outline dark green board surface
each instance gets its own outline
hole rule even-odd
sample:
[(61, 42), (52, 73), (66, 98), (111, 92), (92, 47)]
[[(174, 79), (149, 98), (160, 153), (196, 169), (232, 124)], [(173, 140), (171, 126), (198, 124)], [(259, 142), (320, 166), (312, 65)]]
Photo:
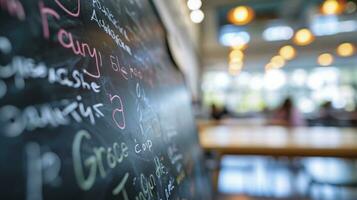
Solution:
[(126, 199), (134, 200), (155, 199), (159, 200), (176, 199), (210, 199), (210, 189), (202, 163), (201, 153), (190, 105), (190, 98), (182, 76), (170, 57), (165, 39), (166, 35), (152, 2), (141, 0), (52, 0), (45, 1), (24, 0), (0, 0), (0, 136), (1, 188), (0, 199), (25, 199), (30, 200), (53, 199)]

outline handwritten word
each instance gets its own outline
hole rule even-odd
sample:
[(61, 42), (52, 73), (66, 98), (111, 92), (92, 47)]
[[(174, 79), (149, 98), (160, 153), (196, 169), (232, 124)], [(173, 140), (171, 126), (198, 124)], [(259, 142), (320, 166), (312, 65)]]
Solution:
[(23, 6), (21, 2), (17, 0), (0, 0), (0, 7), (5, 10), (12, 16), (16, 17), (20, 20), (25, 20), (26, 17), (25, 12)]
[(138, 153), (147, 151), (151, 151), (152, 145), (152, 141), (150, 140), (146, 140), (146, 142), (141, 144), (136, 144), (135, 147), (135, 152)]
[(143, 76), (141, 71), (136, 68), (132, 67), (130, 67), (130, 74), (131, 78), (134, 78), (135, 77), (139, 79), (143, 79)]
[(125, 80), (128, 80), (128, 71), (125, 66), (121, 66), (119, 63), (119, 61), (117, 56), (112, 56), (112, 55), (110, 56), (111, 66), (114, 71), (119, 71), (122, 76)]
[(27, 58), (19, 56), (14, 56), (11, 61), (11, 62), (4, 66), (0, 66), (0, 78), (7, 78), (14, 77), (15, 88), (22, 89), (25, 87), (25, 79), (31, 78), (35, 79), (40, 78), (48, 78), (50, 84), (57, 83), (61, 85), (73, 88), (80, 88), (94, 91), (96, 93), (100, 92), (100, 87), (97, 83), (93, 82), (87, 82), (85, 81), (82, 73), (77, 70), (73, 70), (71, 73), (67, 68), (48, 68), (43, 62), (37, 63), (31, 58)]
[(104, 105), (100, 103), (89, 106), (85, 106), (81, 100), (81, 96), (77, 96), (77, 101), (71, 102), (68, 100), (64, 100), (60, 103), (65, 106), (63, 108), (57, 107), (53, 108), (50, 104), (45, 104), (37, 106), (31, 106), (25, 107), (23, 111), (16, 107), (11, 105), (7, 105), (0, 108), (0, 122), (3, 126), (0, 126), (0, 132), (4, 133), (7, 137), (14, 137), (18, 136), (24, 132), (25, 130), (30, 131), (40, 128), (44, 128), (48, 126), (53, 127), (68, 125), (70, 122), (70, 115), (75, 121), (79, 123), (83, 121), (83, 118), (89, 118), (91, 124), (95, 124), (95, 117), (99, 118), (104, 117), (104, 114), (98, 109)]
[[(100, 78), (101, 76), (100, 70), (100, 66), (102, 66), (102, 59), (100, 51), (99, 51), (94, 47), (93, 49), (89, 44), (73, 39), (72, 33), (62, 28), (57, 32), (57, 38), (62, 47), (69, 49), (71, 49), (74, 54), (77, 55), (82, 55), (80, 56), (85, 57), (89, 56), (89, 57), (94, 59), (95, 61), (96, 67), (96, 71), (95, 73), (91, 73), (84, 69), (83, 70), (84, 73), (93, 78)], [(50, 8), (44, 6), (43, 2), (41, 0), (39, 3), (39, 7), (41, 15), (42, 24), (43, 30), (43, 34), (46, 39), (49, 39), (50, 35), (48, 19), (48, 16), (51, 16), (60, 21), (60, 17), (58, 13), (54, 10)], [(67, 12), (71, 12), (66, 9), (65, 10)]]
[(47, 152), (41, 153), (41, 148), (39, 144), (34, 142), (30, 142), (25, 145), (25, 153), (27, 161), (27, 175), (26, 190), (27, 200), (37, 200), (42, 199), (43, 194), (42, 189), (43, 185), (46, 184), (53, 183), (59, 180), (59, 174), (61, 167), (61, 161), (59, 157), (56, 153), (52, 152)]
[[(72, 49), (73, 53), (77, 55), (82, 55), (80, 56), (87, 57), (86, 50), (90, 57), (95, 59), (96, 67), (96, 74), (93, 74), (89, 72), (85, 69), (82, 71), (86, 74), (94, 78), (100, 78), (100, 76), (101, 76), (99, 67), (102, 65), (102, 60), (100, 51), (97, 51), (96, 48), (91, 48), (88, 44), (83, 42), (79, 42), (78, 40), (74, 41), (71, 33), (63, 29), (60, 29), (57, 36), (60, 43), (64, 48)], [(67, 40), (69, 41), (64, 41)]]
[(109, 94), (109, 98), (111, 103), (113, 104), (115, 101), (116, 99), (119, 106), (120, 107), (115, 108), (112, 112), (112, 118), (116, 125), (119, 129), (125, 129), (126, 125), (125, 119), (124, 108), (123, 103), (121, 97), (117, 95), (113, 95)]
[(88, 1), (92, 1), (92, 6), (95, 7), (101, 11), (114, 26), (117, 27), (119, 26), (118, 22), (115, 18), (114, 16), (109, 9), (110, 8), (108, 8), (101, 4), (100, 0), (90, 0)]
[(172, 192), (175, 187), (174, 186), (174, 180), (173, 182), (172, 178), (170, 178), (169, 183), (165, 189), (165, 194), (166, 200), (169, 200), (170, 195), (171, 197)]
[(155, 173), (157, 177), (158, 178), (160, 179), (162, 175), (168, 174), (168, 171), (167, 173), (166, 168), (157, 156), (154, 157), (155, 169)]
[(63, 115), (71, 115), (78, 123), (82, 122), (82, 117), (84, 118), (89, 117), (91, 124), (94, 125), (95, 123), (95, 116), (98, 118), (104, 117), (104, 114), (98, 109), (104, 105), (102, 103), (98, 103), (93, 105), (87, 106), (87, 107), (81, 102), (82, 98), (81, 96), (77, 96), (77, 101), (75, 101), (67, 105), (62, 111)]
[(0, 127), (1, 132), (6, 136), (10, 137), (14, 137), (18, 136), (23, 133), (24, 130), (32, 131), (38, 128), (43, 128), (47, 126), (56, 127), (69, 124), (70, 120), (65, 116), (64, 116), (59, 108), (52, 108), (50, 105), (46, 104), (39, 107), (41, 108), (35, 108), (34, 106), (30, 106), (26, 107), (23, 111), (16, 107), (11, 105), (7, 105), (0, 108), (0, 123), (2, 124)]
[(115, 27), (122, 35), (124, 35), (126, 40), (129, 41), (129, 39), (126, 30), (120, 26), (118, 21), (111, 12), (110, 9), (101, 4), (100, 0), (90, 0), (88, 1), (92, 1), (92, 5), (95, 9), (95, 7), (100, 10)]
[(0, 71), (0, 77), (3, 78), (9, 78), (13, 76), (14, 76), (15, 86), (16, 87), (20, 89), (22, 89), (25, 87), (25, 83), (24, 79), (31, 78), (43, 78), (47, 75), (47, 71), (46, 66), (42, 63), (36, 63), (33, 59), (16, 56), (14, 57), (13, 57), (10, 63), (4, 66), (1, 66)]
[(133, 79), (134, 78), (141, 79), (139, 80), (143, 79), (143, 76), (141, 71), (136, 68), (132, 67), (129, 66), (129, 67), (122, 65), (119, 63), (119, 59), (118, 56), (115, 56), (111, 55), (110, 58), (111, 65), (113, 70), (120, 73), (125, 80), (128, 80), (129, 78)]
[(118, 195), (116, 194), (122, 193), (123, 200), (129, 200), (125, 187), (125, 183), (127, 182), (129, 175), (129, 173), (127, 172), (122, 179), (118, 185), (113, 189), (112, 194), (114, 195)]
[(92, 11), (91, 21), (95, 21), (100, 28), (113, 39), (116, 44), (124, 50), (130, 55), (132, 55), (132, 52), (130, 47), (126, 44), (123, 41), (119, 36), (119, 35), (114, 32), (113, 29), (110, 28), (109, 24), (105, 24), (107, 23), (102, 19), (98, 18), (98, 17), (95, 10)]
[(140, 132), (143, 135), (154, 135), (158, 137), (161, 137), (161, 128), (160, 124), (159, 119), (154, 110), (151, 106), (148, 101), (148, 98), (146, 98), (145, 90), (141, 87), (139, 83), (137, 83), (136, 86), (135, 90), (137, 99), (136, 100), (136, 110), (138, 114), (138, 117)]
[(61, 85), (70, 87), (75, 88), (80, 88), (94, 91), (95, 93), (99, 93), (100, 91), (100, 87), (97, 83), (93, 82), (87, 83), (84, 79), (83, 74), (78, 71), (79, 70), (74, 70), (70, 73), (67, 68), (59, 68), (53, 69), (55, 68), (50, 68), (48, 72), (48, 78), (50, 83), (58, 83)]
[(152, 199), (153, 197), (153, 191), (156, 185), (154, 176), (151, 173), (148, 178), (143, 174), (140, 175), (140, 180), (141, 190), (138, 195), (138, 196), (135, 197), (135, 200), (145, 200)]
[(168, 146), (168, 156), (170, 160), (171, 164), (176, 165), (176, 168), (177, 172), (180, 172), (182, 168), (182, 164), (179, 162), (183, 159), (183, 155), (180, 153), (179, 152), (175, 144), (173, 144)]
[[(115, 141), (110, 147), (106, 147), (100, 146), (92, 147), (92, 154), (86, 157), (87, 158), (82, 158), (82, 146), (86, 146), (86, 150), (90, 144), (91, 136), (88, 132), (84, 130), (79, 130), (75, 135), (74, 140), (72, 146), (72, 150), (74, 169), (75, 176), (78, 184), (81, 189), (86, 191), (91, 189), (94, 184), (97, 177), (97, 173), (98, 171), (101, 178), (105, 178), (108, 174), (106, 168), (112, 169), (116, 167), (122, 163), (129, 155), (128, 146), (123, 142), (119, 144)], [(113, 194), (117, 194), (122, 190), (127, 179), (130, 174), (126, 173), (120, 184), (113, 190)], [(86, 176), (85, 172), (89, 172)], [(89, 155), (86, 152), (85, 155)], [(84, 144), (82, 143), (87, 142)]]

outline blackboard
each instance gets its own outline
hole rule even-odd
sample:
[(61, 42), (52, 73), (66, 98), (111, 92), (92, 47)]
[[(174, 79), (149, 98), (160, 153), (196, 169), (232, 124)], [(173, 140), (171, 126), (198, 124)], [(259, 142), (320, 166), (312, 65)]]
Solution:
[(202, 162), (202, 158), (190, 105), (190, 96), (184, 83), (183, 77), (173, 62), (167, 47), (165, 30), (151, 0), (0, 0), (0, 157), (1, 167), (0, 176), (1, 190), (0, 199), (24, 199), (31, 200), (54, 199), (122, 199), (127, 200), (210, 199), (210, 189)]

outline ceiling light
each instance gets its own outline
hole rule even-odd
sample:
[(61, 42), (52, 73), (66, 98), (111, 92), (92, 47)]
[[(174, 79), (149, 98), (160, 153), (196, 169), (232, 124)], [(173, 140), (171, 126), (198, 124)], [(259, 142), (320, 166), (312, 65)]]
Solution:
[(242, 57), (233, 57), (235, 58), (230, 58), (229, 62), (232, 63), (243, 62)]
[(334, 15), (328, 15), (326, 16), (314, 16), (311, 22), (310, 27), (312, 31), (315, 36), (319, 36), (332, 35), (345, 32), (353, 32), (357, 30), (357, 21), (355, 20), (346, 20), (340, 21), (338, 17)]
[(263, 39), (267, 41), (275, 41), (290, 40), (293, 36), (294, 32), (292, 28), (288, 26), (273, 26), (268, 28), (263, 31)]
[(265, 65), (265, 70), (268, 70), (266, 71), (273, 69), (274, 69), (274, 64), (270, 62), (269, 63)]
[(233, 75), (237, 75), (242, 69), (243, 67), (243, 63), (242, 61), (238, 61), (232, 62), (232, 60), (229, 64), (229, 66), (228, 70), (229, 74)]
[(204, 13), (200, 10), (193, 10), (192, 12), (191, 10), (190, 17), (192, 21), (192, 22), (197, 23), (201, 23), (203, 21), (204, 17)]
[(254, 16), (254, 10), (251, 8), (247, 6), (238, 6), (230, 11), (228, 14), (228, 20), (232, 23), (238, 25), (243, 25), (247, 24), (253, 20)]
[(283, 46), (279, 51), (279, 54), (286, 60), (290, 60), (296, 57), (296, 52), (295, 48), (290, 45), (285, 45), (287, 46)]
[(244, 56), (243, 52), (239, 50), (235, 50), (237, 49), (233, 50), (232, 50), (229, 55), (229, 58), (232, 59), (238, 59), (242, 60)]
[(228, 46), (232, 46), (230, 47), (245, 45), (250, 41), (250, 37), (249, 33), (244, 31), (239, 31), (241, 32), (227, 32), (222, 34), (220, 38), (220, 41), (223, 45)]
[(319, 56), (317, 61), (319, 65), (324, 66), (328, 66), (332, 64), (334, 59), (333, 60), (333, 56), (332, 55), (328, 53), (323, 53), (325, 54), (322, 54)]
[(340, 44), (337, 48), (337, 54), (340, 56), (345, 57), (352, 56), (354, 54), (355, 50), (355, 48), (353, 44), (349, 43), (342, 43), (344, 44)]
[(232, 46), (231, 48), (235, 50), (245, 50), (248, 46), (247, 42), (246, 44), (236, 45), (238, 46)]
[(339, 21), (337, 16), (333, 15), (326, 15), (328, 16), (322, 15), (317, 15), (319, 16), (314, 16), (312, 19), (310, 27), (314, 35), (319, 36), (329, 35), (333, 35), (339, 33)]
[(312, 34), (310, 30), (305, 28), (306, 29), (301, 29), (296, 32), (294, 39), (294, 43), (298, 45), (303, 46), (307, 45), (313, 42), (314, 38), (314, 35)]
[(285, 64), (285, 60), (282, 56), (278, 55), (276, 56), (275, 56), (271, 59), (272, 67), (275, 68), (280, 68), (284, 66)]
[(342, 13), (343, 9), (343, 6), (336, 0), (325, 0), (323, 4), (322, 5), (321, 10), (323, 14), (330, 15), (336, 15)]
[(242, 69), (243, 67), (243, 62), (241, 61), (230, 61), (229, 66), (229, 68), (234, 69)]
[(202, 5), (202, 1), (200, 0), (188, 0), (187, 3), (188, 8), (191, 10), (196, 10), (200, 9)]

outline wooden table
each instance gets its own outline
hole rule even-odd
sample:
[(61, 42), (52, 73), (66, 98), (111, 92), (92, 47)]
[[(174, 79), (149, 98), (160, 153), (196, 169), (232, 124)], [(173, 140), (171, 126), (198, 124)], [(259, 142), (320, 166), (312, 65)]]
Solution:
[(199, 132), (200, 144), (205, 151), (214, 151), (221, 155), (229, 154), (246, 155), (290, 156), (288, 157), (309, 156), (321, 156), (336, 157), (357, 158), (357, 128), (314, 127), (299, 127), (291, 128), (275, 126), (267, 126), (261, 125), (253, 126), (249, 126), (230, 124), (204, 124), (199, 127)]

